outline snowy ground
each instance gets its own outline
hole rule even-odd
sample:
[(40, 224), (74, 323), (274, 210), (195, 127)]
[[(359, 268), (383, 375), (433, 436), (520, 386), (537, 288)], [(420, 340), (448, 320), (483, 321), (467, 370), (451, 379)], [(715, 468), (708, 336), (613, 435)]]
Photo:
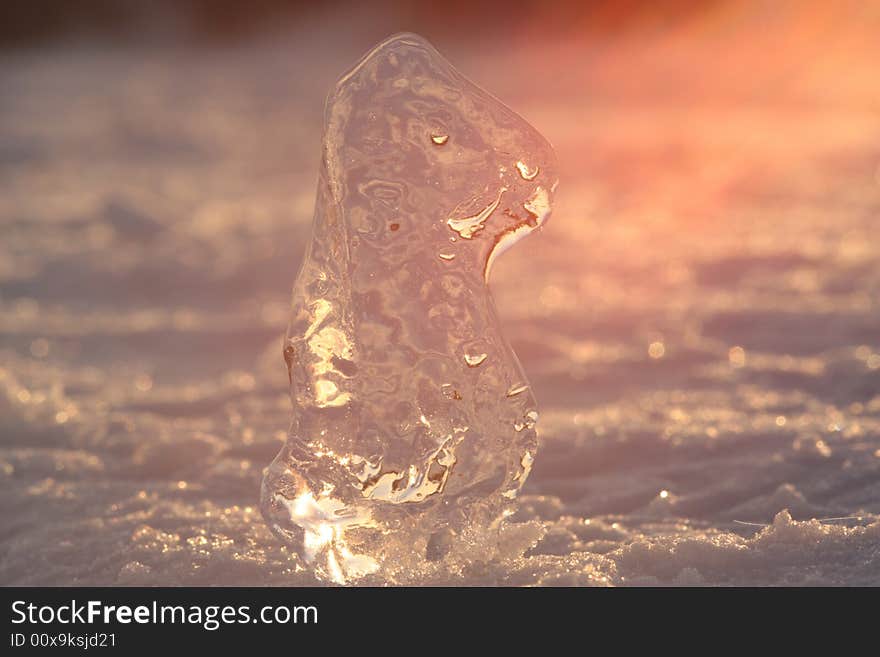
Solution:
[[(507, 253), (492, 273), (498, 308), (539, 400), (542, 446), (515, 520), (541, 522), (547, 534), (535, 544), (513, 541), (501, 557), (427, 582), (459, 584), (789, 584), (880, 585), (880, 130), (875, 17), (842, 25), (814, 21), (751, 35), (705, 30), (633, 42), (569, 42), (508, 52), (436, 42), (455, 64), (522, 113), (556, 144), (563, 173), (559, 205), (545, 230)], [(56, 48), (0, 54), (0, 584), (225, 584), (288, 585), (313, 583), (265, 526), (256, 507), (262, 468), (275, 456), (287, 425), (286, 375), (280, 350), (288, 294), (309, 229), (319, 151), (321, 102), (328, 86), (370, 43), (349, 42), (331, 52), (320, 34), (241, 48), (218, 50)]]

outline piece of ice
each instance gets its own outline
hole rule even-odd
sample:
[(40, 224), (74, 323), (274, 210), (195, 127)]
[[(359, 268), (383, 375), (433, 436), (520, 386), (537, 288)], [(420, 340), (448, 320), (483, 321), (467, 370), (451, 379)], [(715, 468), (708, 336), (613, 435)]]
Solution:
[(428, 560), (442, 560), (463, 537), (496, 530), (529, 473), (536, 449), (536, 404), (516, 356), (504, 338), (486, 282), (494, 257), (547, 220), (557, 180), (555, 155), (549, 143), (518, 115), (461, 75), (422, 37), (402, 33), (380, 43), (337, 83), (326, 102), (322, 158), (312, 238), (293, 290), (292, 312), (284, 348), (289, 374), (293, 411), (288, 440), (263, 477), (261, 509), (269, 525), (323, 578), (343, 583), (375, 571), (391, 581)]

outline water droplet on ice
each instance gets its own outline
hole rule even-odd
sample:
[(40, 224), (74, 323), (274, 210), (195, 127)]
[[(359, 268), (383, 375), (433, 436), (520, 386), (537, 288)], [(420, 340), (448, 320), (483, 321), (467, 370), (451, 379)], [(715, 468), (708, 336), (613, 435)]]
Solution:
[[(321, 578), (344, 583), (374, 573), (384, 581), (404, 581), (451, 550), (462, 549), (463, 536), (496, 531), (527, 476), (537, 447), (535, 400), (510, 345), (505, 340), (485, 281), (493, 258), (546, 221), (557, 184), (555, 156), (549, 144), (519, 116), (458, 73), (429, 43), (414, 34), (401, 34), (383, 41), (337, 82), (326, 103), (323, 150), (311, 243), (294, 286), (292, 308), (283, 354), (288, 370), (293, 411), (286, 443), (264, 474), (260, 508), (271, 529)], [(520, 153), (530, 166), (510, 167), (510, 153)], [(420, 152), (410, 136), (427, 134)], [(453, 134), (456, 149), (441, 148)]]
[(519, 172), (521, 177), (525, 180), (533, 180), (537, 175), (539, 171), (537, 167), (530, 169), (527, 164), (521, 161), (517, 161), (516, 166)]
[(445, 383), (441, 385), (441, 390), (444, 396), (450, 399), (461, 400), (462, 398), (459, 392), (455, 388), (452, 384)]
[(475, 214), (457, 218), (450, 217), (447, 221), (448, 226), (464, 239), (472, 239), (475, 234), (483, 229), (485, 223), (496, 209), (500, 203), (502, 194), (507, 190), (503, 186), (498, 192), (496, 198), (485, 207)]

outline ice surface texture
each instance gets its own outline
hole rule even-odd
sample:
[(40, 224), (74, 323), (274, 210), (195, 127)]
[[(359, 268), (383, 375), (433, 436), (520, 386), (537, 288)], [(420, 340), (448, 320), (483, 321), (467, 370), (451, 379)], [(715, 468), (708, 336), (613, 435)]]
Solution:
[(420, 563), (444, 559), (459, 544), (496, 529), (529, 473), (536, 449), (536, 403), (519, 363), (504, 337), (486, 282), (494, 257), (547, 220), (557, 181), (555, 156), (549, 143), (519, 116), (458, 73), (428, 42), (416, 35), (402, 33), (379, 44), (337, 83), (326, 102), (322, 160), (311, 243), (293, 290), (292, 311), (284, 348), (294, 412), (287, 442), (264, 475), (261, 510), (272, 528), (325, 578), (344, 582), (375, 571), (391, 580)]

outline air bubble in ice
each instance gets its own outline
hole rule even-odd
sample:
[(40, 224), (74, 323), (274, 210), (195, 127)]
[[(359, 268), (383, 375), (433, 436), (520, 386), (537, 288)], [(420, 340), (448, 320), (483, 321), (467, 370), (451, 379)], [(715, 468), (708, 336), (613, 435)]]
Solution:
[(550, 145), (522, 118), (462, 76), (423, 38), (405, 33), (382, 41), (339, 81), (326, 102), (322, 160), (311, 243), (294, 286), (291, 316), (284, 348), (293, 412), (287, 442), (264, 474), (261, 509), (271, 528), (322, 578), (344, 583), (375, 572), (386, 581), (399, 581), (454, 552), (467, 537), (496, 530), (530, 471), (536, 448), (536, 404), (516, 357), (504, 338), (486, 283), (494, 257), (547, 220), (557, 181), (555, 157)]

